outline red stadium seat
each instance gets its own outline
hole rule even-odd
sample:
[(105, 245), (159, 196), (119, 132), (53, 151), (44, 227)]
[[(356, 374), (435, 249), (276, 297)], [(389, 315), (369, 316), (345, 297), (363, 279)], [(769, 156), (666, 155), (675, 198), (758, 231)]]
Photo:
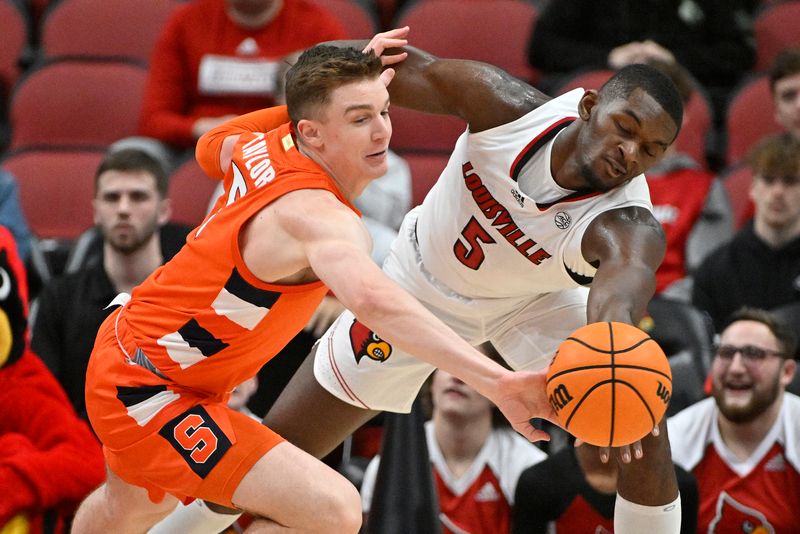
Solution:
[(534, 73), (527, 61), (527, 47), (538, 13), (531, 3), (521, 0), (468, 1), (462, 0), (426, 0), (413, 3), (401, 13), (395, 26), (411, 26), (410, 42), (415, 46), (441, 57), (472, 59), (486, 62), (499, 66), (513, 75), (526, 80), (533, 80)]
[(782, 127), (775, 121), (773, 102), (768, 80), (764, 75), (748, 81), (732, 96), (727, 109), (727, 149), (726, 160), (728, 165), (732, 165), (742, 160), (746, 155), (749, 149), (765, 136), (783, 131)]
[(41, 48), (46, 58), (61, 56), (86, 56), (124, 58), (134, 59), (145, 63), (149, 61), (152, 49), (162, 28), (172, 11), (179, 3), (174, 0), (104, 0), (100, 3), (96, 0), (61, 0), (46, 16), (42, 24)]
[(312, 0), (317, 4), (327, 9), (332, 15), (338, 19), (351, 39), (370, 39), (375, 33), (376, 26), (374, 17), (363, 8), (357, 4), (352, 0)]
[(467, 126), (463, 120), (451, 116), (427, 114), (395, 106), (390, 109), (390, 115), (393, 127), (391, 147), (398, 151), (448, 151), (452, 149), (457, 138), (463, 133)]
[(449, 153), (440, 153), (436, 154), (428, 153), (419, 153), (408, 152), (400, 154), (410, 167), (412, 179), (412, 196), (411, 205), (414, 206), (421, 204), (430, 189), (437, 180), (448, 162), (449, 157)]
[(0, 165), (15, 175), (18, 181), (21, 204), (32, 231), (38, 238), (67, 239), (74, 239), (93, 224), (92, 200), (94, 196), (94, 179), (95, 173), (104, 155), (102, 151), (42, 150), (22, 152), (8, 157)]
[(2, 46), (0, 46), (0, 94), (4, 97), (9, 94), (20, 73), (19, 60), (28, 42), (28, 23), (22, 11), (16, 6), (12, 0), (0, 0), (0, 35), (2, 35)]
[(33, 146), (104, 147), (121, 138), (136, 134), (142, 93), (147, 73), (143, 67), (129, 63), (96, 61), (73, 61), (69, 60), (49, 63), (32, 71), (20, 81), (11, 97), (10, 116), (12, 131), (11, 150), (17, 150)]
[(742, 227), (754, 214), (754, 205), (750, 197), (750, 189), (752, 182), (753, 176), (751, 168), (746, 164), (740, 164), (736, 166), (728, 169), (722, 173), (721, 178), (730, 198), (733, 211), (735, 225), (737, 229)]
[(197, 226), (203, 221), (212, 195), (219, 182), (206, 176), (195, 159), (189, 159), (178, 167), (173, 173), (170, 180), (169, 196), (172, 208), (172, 221), (191, 226)]
[[(710, 103), (702, 91), (696, 90), (692, 94), (684, 109), (684, 123), (675, 144), (679, 151), (690, 156), (701, 165), (706, 166), (706, 138), (711, 130), (713, 117)], [(563, 94), (576, 88), (593, 89), (598, 89), (613, 75), (614, 71), (606, 69), (581, 72), (573, 77), (557, 90), (558, 94)]]
[(760, 12), (755, 18), (753, 27), (756, 44), (756, 61), (755, 70), (760, 71), (767, 70), (779, 52), (787, 48), (800, 47), (800, 2), (793, 1), (777, 2)]

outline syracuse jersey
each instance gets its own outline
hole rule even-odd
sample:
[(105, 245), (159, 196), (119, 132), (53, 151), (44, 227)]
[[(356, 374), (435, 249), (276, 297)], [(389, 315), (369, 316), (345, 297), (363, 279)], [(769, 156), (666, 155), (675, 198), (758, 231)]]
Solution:
[(235, 149), (232, 165), (225, 178), (227, 204), (210, 215), (203, 224), (188, 237), (186, 246), (167, 264), (159, 269), (134, 291), (124, 317), (137, 345), (159, 372), (180, 385), (213, 393), (226, 392), (253, 375), (295, 335), (302, 329), (327, 291), (321, 282), (290, 286), (281, 286), (260, 281), (245, 266), (239, 248), (239, 235), (242, 225), (273, 200), (290, 191), (309, 188), (327, 189), (348, 205), (332, 181), (317, 164), (301, 155), (295, 147), (288, 124), (267, 134), (259, 133), (242, 135)]
[[(487, 534), (506, 533), (510, 531), (511, 509), (518, 479), (524, 470), (546, 458), (546, 454), (510, 429), (502, 428), (493, 430), (470, 466), (462, 476), (456, 478), (451, 472), (435, 437), (433, 423), (429, 420), (425, 425), (426, 441), (434, 476), (442, 526), (444, 534)], [(362, 505), (365, 512), (369, 511), (374, 491), (374, 486), (379, 464), (379, 457), (375, 457), (368, 467), (361, 487)]]
[(784, 397), (779, 417), (764, 439), (747, 460), (740, 460), (733, 455), (722, 440), (717, 425), (718, 411), (714, 399), (708, 398), (684, 410), (668, 420), (670, 440), (674, 462), (695, 474), (699, 486), (700, 504), (697, 531), (710, 534), (746, 533), (761, 534), (800, 534), (800, 516), (798, 512), (800, 495), (800, 398), (787, 392)]
[(458, 140), (446, 167), (424, 201), (418, 215), (417, 236), (421, 258), (427, 270), (454, 291), (469, 298), (498, 298), (547, 293), (589, 283), (596, 270), (581, 257), (581, 239), (589, 223), (602, 212), (625, 206), (639, 206), (650, 209), (649, 196), (644, 176), (639, 174), (626, 184), (606, 193), (576, 192), (560, 188), (553, 179), (550, 168), (552, 142), (556, 135), (577, 118), (577, 106), (584, 90), (577, 89), (552, 100), (512, 122), (478, 133), (465, 132)]
[(304, 189), (326, 189), (355, 211), (317, 164), (297, 152), (288, 123), (268, 133), (242, 132), (234, 149), (232, 163), (225, 176), (225, 198), (197, 229), (192, 232), (182, 250), (135, 289), (127, 305), (111, 314), (101, 327), (89, 365), (86, 384), (87, 410), (93, 426), (103, 444), (108, 467), (125, 481), (146, 488), (155, 503), (167, 492), (183, 500), (194, 496), (231, 507), (231, 497), (246, 471), (283, 438), (258, 422), (226, 406), (230, 390), (252, 376), (304, 327), (328, 290), (321, 281), (293, 286), (261, 282), (245, 265), (239, 245), (240, 228), (266, 206), (288, 192)]

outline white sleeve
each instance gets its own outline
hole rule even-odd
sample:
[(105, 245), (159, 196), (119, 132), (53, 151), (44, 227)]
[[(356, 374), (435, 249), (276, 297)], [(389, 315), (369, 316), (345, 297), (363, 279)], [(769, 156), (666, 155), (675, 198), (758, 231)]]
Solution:
[(362, 513), (369, 513), (373, 496), (375, 483), (380, 461), (380, 456), (375, 456), (368, 465), (365, 471), (363, 480), (360, 488), (360, 492), (362, 503)]

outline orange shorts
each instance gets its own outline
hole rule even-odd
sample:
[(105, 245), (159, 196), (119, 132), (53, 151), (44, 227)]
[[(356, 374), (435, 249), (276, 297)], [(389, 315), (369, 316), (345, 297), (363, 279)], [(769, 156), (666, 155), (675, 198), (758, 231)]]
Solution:
[(86, 402), (89, 419), (102, 443), (107, 464), (113, 472), (128, 483), (145, 488), (153, 502), (160, 502), (168, 492), (184, 502), (199, 498), (230, 507), (233, 494), (244, 476), (256, 462), (283, 439), (258, 421), (227, 407), (227, 396), (213, 396), (178, 386), (143, 366), (132, 363), (126, 355), (135, 355), (136, 347), (126, 340), (124, 317), (119, 321), (120, 310), (116, 310), (101, 326), (89, 364), (86, 383)]

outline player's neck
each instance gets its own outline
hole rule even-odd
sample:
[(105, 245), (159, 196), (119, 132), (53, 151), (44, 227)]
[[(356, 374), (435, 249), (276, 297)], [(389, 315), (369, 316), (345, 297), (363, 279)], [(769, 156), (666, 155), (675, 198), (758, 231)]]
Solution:
[(352, 202), (359, 197), (370, 181), (361, 183), (350, 181), (343, 181), (340, 177), (328, 163), (319, 151), (302, 143), (298, 136), (295, 140), (299, 152), (319, 165), (331, 179), (335, 184), (340, 193), (350, 202)]
[(554, 180), (560, 187), (571, 190), (578, 190), (584, 188), (583, 181), (580, 172), (580, 166), (575, 158), (570, 157), (575, 151), (580, 120), (576, 120), (562, 131), (553, 142), (551, 153), (550, 170)]
[(481, 450), (492, 430), (491, 417), (475, 419), (471, 419), (434, 414), (434, 435), (443, 455), (449, 466), (466, 462), (470, 464)]
[(161, 252), (159, 235), (156, 231), (147, 243), (135, 251), (127, 254), (114, 249), (111, 245), (105, 242), (103, 256), (104, 268), (110, 280), (116, 291), (129, 293), (137, 285), (143, 282), (145, 278), (163, 263), (163, 256)]
[(718, 418), (718, 426), (721, 438), (728, 449), (740, 460), (745, 460), (749, 458), (762, 442), (773, 426), (779, 415), (783, 400), (783, 392), (781, 392), (776, 400), (762, 414), (752, 421), (744, 423), (736, 423), (726, 419), (721, 413)]

